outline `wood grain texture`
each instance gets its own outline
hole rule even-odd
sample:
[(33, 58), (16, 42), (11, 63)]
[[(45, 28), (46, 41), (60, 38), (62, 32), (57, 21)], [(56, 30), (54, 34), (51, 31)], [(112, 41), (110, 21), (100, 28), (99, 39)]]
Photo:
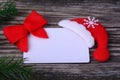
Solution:
[[(30, 65), (34, 65), (35, 70), (34, 79), (35, 80), (81, 80), (79, 79), (86, 80), (120, 80), (120, 0), (16, 0), (16, 2), (19, 13), (15, 18), (0, 25), (0, 56), (13, 56), (22, 57), (22, 52), (19, 51), (16, 47), (16, 46), (10, 44), (3, 34), (3, 33), (2, 29), (6, 26), (16, 24), (22, 24), (25, 18), (32, 9), (35, 9), (47, 19), (49, 23), (46, 26), (44, 26), (49, 28), (53, 27), (55, 28), (60, 26), (57, 25), (58, 21), (59, 21), (63, 19), (69, 19), (73, 18), (80, 17), (94, 16), (100, 20), (100, 21), (105, 27), (108, 32), (109, 38), (109, 42), (108, 47), (110, 51), (111, 55), (111, 57), (109, 61), (105, 63), (100, 63), (95, 61), (92, 56), (92, 52), (94, 51), (96, 46), (94, 48), (90, 49), (91, 57), (91, 62), (88, 64), (42, 64), (27, 64)], [(0, 2), (4, 2), (7, 0), (1, 0)]]

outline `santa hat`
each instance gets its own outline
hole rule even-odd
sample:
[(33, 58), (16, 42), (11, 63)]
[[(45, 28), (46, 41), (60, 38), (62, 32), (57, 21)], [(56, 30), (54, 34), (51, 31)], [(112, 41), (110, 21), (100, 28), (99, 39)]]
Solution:
[(86, 42), (89, 48), (92, 48), (90, 47), (94, 46), (94, 38), (96, 42), (97, 42), (98, 46), (96, 50), (94, 52), (93, 57), (98, 61), (103, 62), (109, 59), (110, 54), (109, 53), (108, 48), (107, 50), (108, 38), (107, 31), (105, 29), (98, 21), (99, 20), (97, 20), (93, 17), (94, 18), (89, 17), (87, 18), (77, 18), (70, 20), (63, 20), (58, 23), (58, 25), (68, 29), (74, 32), (83, 38)]

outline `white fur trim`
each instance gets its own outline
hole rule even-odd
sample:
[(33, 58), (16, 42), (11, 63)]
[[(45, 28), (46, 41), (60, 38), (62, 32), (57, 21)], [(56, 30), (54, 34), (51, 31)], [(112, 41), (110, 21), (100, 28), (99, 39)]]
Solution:
[(74, 21), (67, 20), (63, 20), (59, 22), (58, 25), (68, 29), (71, 30), (76, 33), (86, 41), (89, 48), (93, 47), (94, 45), (94, 39), (90, 32), (81, 24), (78, 23)]

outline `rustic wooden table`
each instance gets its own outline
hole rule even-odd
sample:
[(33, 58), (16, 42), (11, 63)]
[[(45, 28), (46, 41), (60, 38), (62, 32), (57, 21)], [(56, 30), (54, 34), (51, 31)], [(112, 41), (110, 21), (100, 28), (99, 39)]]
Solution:
[[(94, 16), (98, 18), (105, 27), (107, 29), (109, 36), (109, 45), (108, 45), (111, 55), (111, 57), (109, 61), (105, 63), (100, 63), (94, 60), (92, 56), (92, 55), (91, 56), (91, 62), (88, 64), (33, 64), (36, 71), (34, 76), (34, 80), (81, 80), (79, 79), (86, 80), (120, 80), (120, 0), (16, 0), (17, 6), (19, 13), (14, 19), (10, 21), (0, 25), (0, 56), (15, 56), (22, 57), (22, 52), (19, 51), (16, 47), (16, 46), (11, 45), (5, 37), (4, 37), (2, 29), (4, 26), (16, 24), (22, 24), (25, 18), (32, 9), (34, 9), (36, 10), (44, 16), (49, 22), (47, 26), (45, 26), (50, 28), (53, 27), (59, 27), (57, 24), (57, 22), (63, 19), (68, 19), (77, 17), (81, 17)], [(91, 54), (92, 54), (92, 53), (95, 47), (91, 49), (90, 50)], [(7, 0), (5, 0), (0, 0), (0, 2), (3, 2)]]

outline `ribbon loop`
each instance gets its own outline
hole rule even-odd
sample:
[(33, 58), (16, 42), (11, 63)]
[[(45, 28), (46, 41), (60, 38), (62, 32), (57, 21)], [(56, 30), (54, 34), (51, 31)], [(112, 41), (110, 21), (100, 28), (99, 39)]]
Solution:
[(43, 28), (43, 25), (44, 27), (47, 23), (47, 21), (42, 17), (43, 16), (37, 13), (37, 12), (33, 10), (27, 17), (24, 22), (24, 27), (30, 31), (31, 32), (35, 31), (41, 28)]
[(16, 25), (14, 26), (9, 26), (4, 28), (4, 33), (7, 38), (8, 40), (9, 38), (9, 41), (13, 44), (14, 44), (20, 40), (25, 37), (27, 37), (28, 32), (24, 29), (25, 28), (20, 25)]

